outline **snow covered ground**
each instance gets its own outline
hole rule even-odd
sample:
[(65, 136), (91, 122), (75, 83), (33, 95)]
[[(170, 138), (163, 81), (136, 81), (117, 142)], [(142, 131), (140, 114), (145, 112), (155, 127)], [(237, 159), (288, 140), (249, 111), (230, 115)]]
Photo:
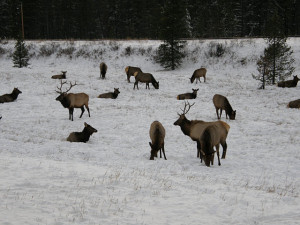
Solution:
[[(22, 92), (16, 102), (0, 105), (0, 199), (0, 224), (6, 225), (61, 224), (154, 224), (158, 225), (217, 224), (300, 224), (299, 186), (300, 156), (300, 110), (286, 108), (287, 102), (300, 98), (300, 84), (296, 88), (284, 89), (269, 85), (265, 90), (258, 90), (258, 84), (251, 74), (256, 72), (256, 61), (266, 45), (263, 39), (199, 40), (189, 41), (187, 47), (189, 53), (181, 68), (174, 71), (167, 71), (153, 61), (152, 56), (159, 43), (158, 41), (68, 41), (38, 41), (26, 42), (32, 55), (29, 68), (15, 69), (9, 56), (13, 50), (14, 42), (1, 42), (0, 95), (11, 92), (17, 86)], [(185, 102), (176, 100), (178, 94), (191, 91), (192, 88), (199, 88), (198, 97), (190, 102), (195, 104), (187, 115), (187, 119), (217, 120), (212, 100), (213, 95), (217, 93), (227, 96), (238, 117), (234, 121), (223, 119), (231, 126), (227, 140), (228, 146), (226, 160), (221, 160), (222, 166), (217, 166), (216, 156), (214, 166), (208, 168), (196, 158), (196, 143), (182, 133), (178, 126), (173, 126)], [(91, 118), (85, 112), (80, 120), (80, 109), (75, 109), (73, 122), (68, 120), (68, 110), (54, 99), (59, 95), (54, 91), (60, 82), (49, 77), (66, 69), (68, 81), (78, 82), (71, 92), (86, 92), (90, 97)], [(166, 129), (165, 147), (167, 160), (158, 158), (150, 162), (149, 125), (155, 120), (159, 120)], [(128, 84), (124, 70), (128, 65), (141, 67), (143, 71), (152, 73), (161, 85), (158, 91), (150, 84), (150, 90), (145, 90), (145, 84), (139, 84), (140, 90), (133, 90), (133, 76)], [(70, 143), (65, 140), (70, 132), (82, 130), (85, 121), (98, 130), (87, 143)], [(194, 70), (202, 66), (207, 68), (207, 83), (190, 84), (189, 78)], [(295, 65), (295, 74), (300, 74), (300, 38), (294, 38), (287, 41), (294, 51)], [(227, 51), (223, 58), (207, 57), (209, 46), (222, 42)], [(96, 98), (101, 93), (112, 91), (120, 87), (120, 94), (116, 100)], [(99, 64), (103, 60), (108, 66), (107, 79), (99, 80)], [(45, 57), (45, 48), (49, 54)]]

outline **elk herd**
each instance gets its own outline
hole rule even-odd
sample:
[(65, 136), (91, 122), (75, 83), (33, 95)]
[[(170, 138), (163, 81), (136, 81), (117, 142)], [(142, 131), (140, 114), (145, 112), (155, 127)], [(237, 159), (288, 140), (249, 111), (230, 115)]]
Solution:
[[(220, 144), (223, 150), (221, 158), (225, 160), (227, 148), (227, 144), (226, 140), (231, 127), (225, 122), (220, 120), (224, 109), (226, 115), (226, 119), (235, 120), (236, 114), (226, 97), (219, 94), (214, 94), (212, 101), (216, 110), (217, 121), (208, 122), (200, 120), (191, 120), (187, 119), (186, 115), (195, 103), (191, 104), (187, 101), (184, 102), (184, 108), (180, 110), (183, 112), (177, 115), (180, 117), (174, 122), (174, 126), (179, 126), (183, 134), (188, 136), (197, 143), (197, 158), (204, 161), (206, 166), (213, 165), (215, 152), (217, 153), (218, 161), (218, 165), (221, 166), (219, 150)], [(78, 83), (63, 81), (66, 77), (67, 71), (62, 71), (62, 74), (53, 75), (51, 78), (60, 80), (60, 86), (58, 86), (56, 92), (60, 95), (55, 99), (60, 102), (64, 108), (69, 109), (69, 120), (73, 120), (73, 116), (74, 108), (81, 108), (80, 119), (86, 109), (90, 118), (89, 101), (89, 96), (85, 93), (67, 93)], [(149, 144), (151, 148), (150, 155), (150, 160), (154, 160), (160, 150), (160, 159), (164, 154), (164, 159), (167, 160), (164, 147), (164, 143), (166, 132), (162, 122), (155, 121), (150, 125), (149, 134), (151, 141)], [(135, 79), (133, 89), (138, 88), (138, 82), (146, 83), (146, 88), (150, 89), (149, 84), (151, 83), (155, 89), (159, 89), (159, 83), (151, 73), (145, 73), (138, 67), (127, 66), (125, 69), (128, 84), (132, 75)], [(92, 134), (98, 131), (90, 125), (84, 122), (84, 129), (80, 132), (73, 132), (69, 134), (67, 141), (72, 142), (87, 142)], [(16, 100), (18, 95), (22, 93), (18, 88), (14, 88), (12, 93), (0, 96), (0, 103), (11, 102)], [(207, 70), (203, 68), (195, 70), (190, 79), (192, 84), (195, 80), (201, 82), (200, 78), (203, 77), (205, 83)], [(181, 100), (196, 99), (199, 89), (192, 89), (192, 93), (185, 93), (177, 95), (177, 100)], [(295, 75), (293, 80), (283, 81), (278, 83), (278, 87), (296, 87), (299, 78)], [(113, 92), (100, 94), (97, 98), (105, 98), (116, 99), (120, 93), (119, 88), (114, 88)], [(100, 78), (105, 80), (107, 71), (107, 65), (103, 62), (99, 65), (100, 71)], [(290, 108), (300, 108), (300, 99), (289, 102), (287, 106)], [(69, 84), (68, 88), (63, 91), (63, 86)]]

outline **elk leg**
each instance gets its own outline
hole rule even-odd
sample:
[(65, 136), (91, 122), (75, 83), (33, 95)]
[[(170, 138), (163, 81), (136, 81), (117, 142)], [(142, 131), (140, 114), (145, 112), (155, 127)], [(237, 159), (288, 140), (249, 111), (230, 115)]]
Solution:
[(89, 118), (90, 116), (90, 111), (88, 106), (87, 105), (85, 106), (88, 112)]
[(220, 119), (221, 118), (222, 112), (222, 108), (220, 108), (220, 118), (217, 119)]
[(217, 118), (220, 119), (219, 116), (218, 112), (218, 108), (216, 106), (216, 110)]
[(69, 108), (69, 120), (72, 120), (73, 122), (73, 114), (74, 108)]
[(164, 154), (164, 159), (167, 160), (165, 153), (164, 147), (164, 143), (162, 146), (163, 156)]
[(204, 82), (206, 82), (206, 77), (204, 75)]
[(221, 143), (223, 149), (222, 158), (223, 159), (225, 159), (226, 156), (227, 146), (226, 140), (223, 144)]
[(130, 82), (130, 75), (127, 75), (127, 80), (129, 84)]
[(81, 118), (85, 110), (84, 109), (84, 105), (83, 107), (82, 105), (81, 110), (82, 111), (80, 117), (78, 118)]
[(219, 145), (220, 144), (216, 145), (216, 149), (218, 158), (218, 165), (220, 166), (221, 165), (220, 161), (219, 150)]
[(199, 141), (197, 141), (197, 158), (201, 158), (201, 164), (202, 162), (202, 158), (200, 157), (200, 153), (201, 145)]
[(139, 89), (138, 86), (138, 81), (135, 81), (134, 86), (135, 87), (133, 88), (134, 90), (136, 85), (137, 89)]
[(148, 87), (149, 91), (150, 89), (149, 83), (146, 83), (146, 90), (148, 85)]

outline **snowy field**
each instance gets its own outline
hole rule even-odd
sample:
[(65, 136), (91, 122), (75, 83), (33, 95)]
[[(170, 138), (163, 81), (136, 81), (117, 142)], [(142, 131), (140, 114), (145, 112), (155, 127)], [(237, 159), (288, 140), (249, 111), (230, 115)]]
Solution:
[[(14, 42), (0, 42), (0, 95), (11, 92), (15, 86), (22, 91), (16, 102), (0, 105), (0, 199), (0, 225), (71, 224), (112, 224), (148, 225), (237, 224), (300, 224), (299, 178), (300, 166), (300, 110), (286, 108), (288, 102), (300, 98), (300, 84), (296, 88), (284, 89), (268, 85), (265, 90), (258, 90), (259, 83), (251, 77), (256, 71), (256, 61), (266, 45), (263, 39), (237, 40), (201, 40), (189, 41), (187, 46), (188, 56), (184, 61), (181, 68), (174, 71), (167, 71), (153, 61), (152, 56), (159, 45), (159, 41), (100, 41), (56, 42), (44, 41), (26, 42), (32, 55), (29, 68), (14, 68), (9, 56), (13, 50)], [(191, 92), (192, 88), (199, 88), (198, 97), (190, 102), (195, 104), (187, 114), (187, 118), (209, 121), (217, 120), (212, 98), (215, 93), (226, 95), (237, 114), (236, 120), (226, 120), (224, 113), (222, 119), (230, 125), (227, 155), (218, 167), (216, 156), (214, 165), (208, 169), (196, 156), (196, 143), (182, 133), (179, 127), (173, 125), (185, 103), (175, 99), (179, 93)], [(60, 82), (49, 77), (67, 70), (67, 80), (78, 83), (71, 92), (86, 92), (90, 97), (91, 118), (85, 112), (80, 120), (80, 109), (74, 109), (74, 122), (68, 120), (68, 110), (54, 99), (59, 95), (54, 91)], [(165, 147), (167, 160), (158, 158), (150, 162), (149, 125), (155, 120), (159, 120), (166, 129)], [(160, 88), (156, 91), (150, 83), (150, 90), (145, 90), (145, 84), (139, 84), (139, 90), (133, 90), (133, 77), (127, 82), (124, 68), (129, 65), (141, 67), (143, 71), (152, 73), (159, 82)], [(72, 131), (82, 131), (85, 121), (98, 130), (87, 143), (70, 143), (65, 140)], [(287, 40), (294, 52), (295, 74), (300, 74), (300, 38)], [(207, 83), (190, 83), (189, 78), (194, 70), (202, 66), (207, 67)], [(227, 50), (223, 58), (208, 57), (208, 49), (216, 43), (222, 43)], [(120, 94), (116, 100), (96, 98), (101, 93), (113, 91), (113, 88), (120, 88)], [(107, 79), (99, 80), (99, 64), (103, 60), (108, 66)]]

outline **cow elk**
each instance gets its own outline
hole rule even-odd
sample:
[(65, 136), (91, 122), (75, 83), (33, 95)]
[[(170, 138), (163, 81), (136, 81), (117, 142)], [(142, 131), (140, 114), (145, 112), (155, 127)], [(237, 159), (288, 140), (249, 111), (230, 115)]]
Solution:
[(120, 93), (119, 88), (114, 88), (114, 92), (104, 93), (99, 95), (98, 98), (106, 98), (115, 99), (117, 98), (119, 93)]
[(130, 78), (132, 75), (133, 77), (135, 72), (142, 73), (142, 71), (139, 67), (135, 67), (127, 66), (125, 69), (126, 74), (127, 76), (127, 80), (129, 84), (130, 82)]
[(135, 85), (139, 90), (138, 86), (138, 82), (146, 83), (146, 88), (150, 89), (149, 84), (151, 82), (155, 89), (159, 89), (159, 82), (156, 81), (152, 74), (148, 73), (136, 72), (134, 73), (135, 79), (134, 88), (132, 89), (135, 89)]
[(50, 78), (55, 79), (66, 79), (66, 72), (68, 71), (60, 71), (63, 73), (58, 75), (54, 75)]
[(220, 125), (222, 126), (217, 126), (221, 124), (212, 124), (208, 126), (204, 129), (200, 138), (200, 151), (206, 165), (207, 166), (213, 165), (214, 158), (214, 154), (215, 152), (213, 148), (216, 147), (216, 150), (218, 158), (218, 163), (219, 167), (221, 165), (220, 161), (219, 152), (219, 148), (220, 144), (222, 145), (223, 149), (223, 155), (224, 153), (224, 147), (225, 145), (227, 149), (227, 146), (226, 139), (230, 128), (228, 124), (222, 121), (217, 121), (222, 124)]
[(105, 77), (107, 70), (107, 65), (103, 62), (101, 63), (100, 64), (100, 78), (105, 79)]
[(0, 96), (0, 103), (12, 102), (16, 100), (18, 97), (18, 95), (22, 93), (18, 88), (14, 88), (12, 92), (13, 93), (7, 94), (3, 94), (5, 95)]
[(287, 106), (289, 107), (287, 108), (296, 108), (300, 109), (300, 99), (299, 99), (289, 102)]
[[(224, 96), (217, 94), (216, 93), (213, 97), (213, 103), (215, 107), (216, 111), (216, 112), (218, 119), (220, 119), (222, 114), (222, 110), (225, 110), (226, 115), (226, 119), (228, 118), (227, 116), (229, 116), (229, 119), (234, 120), (235, 120), (236, 114), (236, 110), (233, 110), (227, 98)], [(219, 111), (220, 108), (220, 117), (218, 112)]]
[(150, 138), (152, 142), (153, 143), (149, 142), (149, 144), (151, 148), (150, 156), (150, 160), (154, 160), (154, 157), (157, 157), (157, 152), (160, 151), (160, 158), (162, 158), (161, 150), (163, 152), (164, 158), (166, 161), (167, 159), (165, 153), (164, 147), (165, 131), (165, 130), (162, 124), (158, 121), (155, 121), (151, 124), (149, 132)]
[(56, 92), (60, 94), (56, 99), (58, 101), (60, 101), (64, 108), (68, 108), (69, 110), (69, 120), (72, 120), (73, 122), (73, 116), (74, 108), (81, 108), (81, 112), (82, 110), (80, 117), (81, 118), (85, 110), (84, 109), (84, 105), (87, 110), (90, 118), (90, 113), (88, 105), (89, 100), (89, 96), (87, 94), (83, 93), (66, 93), (71, 90), (72, 87), (76, 85), (76, 81), (73, 85), (70, 81), (70, 85), (69, 88), (65, 91), (63, 93), (62, 89), (63, 85), (67, 83), (66, 81), (64, 82), (61, 81), (61, 86), (56, 88), (59, 90), (57, 91)]
[(226, 156), (227, 146), (226, 140), (230, 127), (226, 122), (220, 121), (207, 122), (200, 120), (187, 120), (186, 115), (190, 109), (195, 103), (191, 105), (187, 102), (185, 102), (185, 105), (183, 111), (182, 109), (182, 114), (178, 114), (179, 118), (174, 123), (174, 125), (179, 125), (183, 133), (191, 138), (192, 140), (197, 142), (197, 157), (200, 157), (202, 163), (202, 159), (203, 153), (201, 154), (201, 138), (204, 131), (208, 126), (212, 125), (216, 126), (219, 133), (222, 138), (220, 143), (221, 143), (223, 149), (222, 158), (224, 160)]
[(278, 83), (278, 87), (282, 87), (283, 88), (288, 87), (286, 88), (296, 87), (299, 80), (300, 80), (297, 76), (298, 75), (294, 76), (293, 75), (293, 80), (282, 81)]
[(84, 124), (84, 128), (82, 132), (74, 132), (70, 133), (67, 139), (67, 141), (72, 142), (87, 142), (92, 134), (97, 132), (97, 130), (85, 122)]
[(204, 79), (204, 82), (206, 82), (206, 74), (207, 70), (205, 68), (202, 68), (195, 70), (191, 78), (190, 79), (191, 83), (193, 83), (196, 78), (196, 84), (198, 79), (201, 84), (200, 76), (201, 77), (205, 78)]
[(197, 91), (200, 89), (192, 89), (193, 92), (191, 93), (187, 93), (181, 94), (177, 96), (177, 100), (193, 99), (195, 99), (197, 96)]

